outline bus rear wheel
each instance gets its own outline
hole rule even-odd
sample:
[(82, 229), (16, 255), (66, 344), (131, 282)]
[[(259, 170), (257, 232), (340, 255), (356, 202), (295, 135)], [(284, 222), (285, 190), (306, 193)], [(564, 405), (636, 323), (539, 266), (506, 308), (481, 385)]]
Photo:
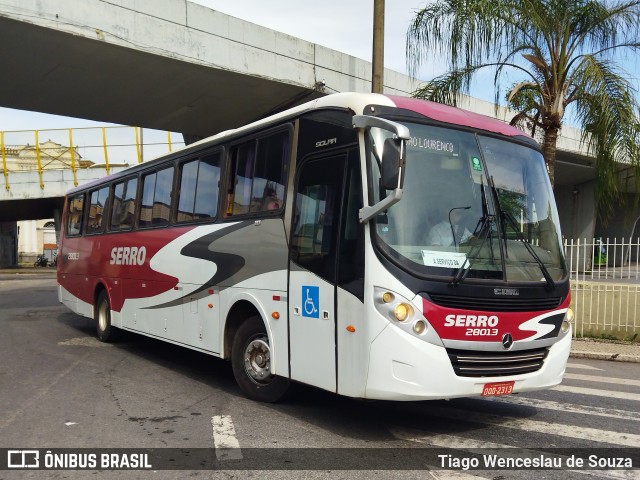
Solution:
[(273, 403), (282, 399), (288, 390), (289, 379), (271, 374), (271, 351), (267, 334), (263, 322), (259, 316), (254, 316), (243, 322), (236, 333), (233, 341), (231, 359), (234, 376), (239, 386), (245, 395), (254, 400)]
[(110, 342), (116, 339), (117, 333), (117, 329), (111, 325), (110, 304), (107, 292), (103, 289), (98, 296), (94, 309), (94, 317), (96, 325), (96, 330), (98, 339), (103, 342)]

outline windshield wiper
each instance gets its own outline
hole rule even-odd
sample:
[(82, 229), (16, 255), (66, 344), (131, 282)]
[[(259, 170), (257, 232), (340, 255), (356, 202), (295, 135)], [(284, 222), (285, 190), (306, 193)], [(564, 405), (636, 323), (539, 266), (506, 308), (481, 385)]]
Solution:
[[(461, 267), (457, 271), (450, 285), (454, 287), (463, 282), (470, 270), (471, 265), (471, 261), (477, 259), (484, 244), (487, 238), (490, 237), (493, 222), (495, 222), (494, 215), (489, 215), (487, 214), (480, 219), (473, 233), (475, 238), (467, 255)], [(490, 240), (491, 257), (493, 258), (493, 253), (492, 240)], [(477, 232), (479, 232), (479, 236), (475, 236)]]
[[(479, 221), (472, 235), (476, 237), (463, 264), (456, 273), (450, 285), (454, 287), (463, 282), (470, 270), (472, 260), (478, 258), (480, 252), (487, 238), (490, 238), (490, 258), (494, 259), (493, 248), (493, 241), (491, 237), (492, 225), (497, 222), (496, 215), (490, 214), (489, 215), (484, 183), (481, 176), (481, 187), (483, 215)], [(508, 223), (517, 235), (518, 239), (525, 247), (537, 264), (541, 271), (549, 289), (555, 289), (555, 284), (546, 266), (538, 256), (533, 248), (526, 240), (518, 228), (517, 223), (511, 213), (502, 209), (499, 200), (498, 192), (493, 183), (493, 178), (488, 178), (488, 184), (494, 199), (494, 204), (497, 212), (502, 220), (498, 226), (498, 230), (502, 229), (502, 237), (499, 242), (501, 253), (502, 271), (506, 272), (506, 232), (504, 221)], [(503, 247), (503, 240), (505, 243)]]
[[(506, 258), (507, 254), (506, 247), (506, 232), (503, 221), (497, 222), (498, 236), (498, 244), (500, 249), (501, 267), (503, 274), (503, 279), (507, 281), (506, 266)], [(488, 185), (490, 189), (496, 214), (499, 215), (499, 219), (502, 220), (503, 215), (498, 193), (493, 180), (493, 176), (488, 176)]]
[(507, 220), (509, 224), (515, 232), (518, 239), (525, 247), (534, 259), (538, 265), (548, 285), (549, 289), (555, 289), (555, 283), (552, 278), (548, 270), (545, 265), (536, 253), (532, 246), (527, 241), (519, 229), (516, 221), (511, 212), (506, 211), (502, 211), (502, 216)]
[[(495, 203), (495, 207), (499, 213), (502, 220), (502, 228), (503, 232), (502, 239), (500, 243), (503, 266), (503, 270), (506, 274), (506, 261), (505, 257), (506, 253), (505, 248), (506, 250), (506, 229), (504, 225), (504, 220), (506, 219), (513, 229), (521, 242), (537, 263), (547, 283), (547, 287), (550, 289), (555, 289), (555, 283), (544, 264), (535, 252), (531, 245), (526, 240), (518, 228), (517, 223), (510, 212), (502, 209), (497, 190), (493, 181), (493, 177), (489, 177), (488, 181)], [(502, 246), (504, 240), (504, 250)]]
[(457, 271), (450, 285), (454, 287), (463, 282), (470, 270), (471, 264), (471, 260), (477, 259), (482, 248), (487, 238), (490, 238), (489, 246), (491, 258), (493, 259), (493, 242), (491, 238), (492, 225), (495, 221), (495, 216), (489, 214), (483, 178), (481, 174), (481, 190), (482, 216), (477, 223), (472, 235), (475, 239), (472, 244), (468, 254), (465, 259), (462, 265)]

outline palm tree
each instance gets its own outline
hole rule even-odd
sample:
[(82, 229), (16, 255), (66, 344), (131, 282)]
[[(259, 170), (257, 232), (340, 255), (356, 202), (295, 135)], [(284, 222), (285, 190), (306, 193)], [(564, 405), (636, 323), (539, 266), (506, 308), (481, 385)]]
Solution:
[(552, 185), (554, 181), (557, 138), (568, 106), (572, 104), (575, 117), (582, 129), (582, 139), (596, 159), (596, 203), (600, 217), (604, 218), (620, 198), (617, 180), (618, 162), (632, 163), (636, 180), (640, 185), (640, 160), (638, 155), (640, 141), (639, 106), (630, 77), (615, 61), (624, 53), (636, 54), (640, 47), (640, 1), (574, 0), (437, 0), (417, 12), (407, 33), (407, 55), (410, 72), (414, 73), (433, 54), (444, 56), (450, 70), (428, 82), (413, 94), (417, 97), (454, 105), (460, 93), (468, 93), (471, 81), (477, 72), (487, 68), (494, 69), (496, 105), (503, 94), (499, 83), (507, 72), (522, 79), (507, 89), (505, 97), (510, 108), (517, 112), (511, 121), (513, 125), (529, 128), (534, 136), (538, 132), (542, 137), (542, 149)]

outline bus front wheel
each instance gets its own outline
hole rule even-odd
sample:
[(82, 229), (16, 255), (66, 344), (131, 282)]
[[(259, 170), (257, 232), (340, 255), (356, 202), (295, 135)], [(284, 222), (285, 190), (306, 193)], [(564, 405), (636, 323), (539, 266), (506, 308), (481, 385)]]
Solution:
[(263, 322), (258, 315), (245, 320), (238, 329), (233, 341), (231, 359), (234, 376), (243, 393), (248, 397), (254, 400), (273, 403), (283, 398), (289, 386), (289, 379), (271, 374), (271, 350), (268, 337)]
[(116, 336), (116, 328), (111, 325), (110, 308), (110, 304), (107, 292), (103, 289), (98, 296), (94, 310), (94, 317), (96, 325), (96, 330), (98, 339), (103, 342), (110, 342), (114, 340)]

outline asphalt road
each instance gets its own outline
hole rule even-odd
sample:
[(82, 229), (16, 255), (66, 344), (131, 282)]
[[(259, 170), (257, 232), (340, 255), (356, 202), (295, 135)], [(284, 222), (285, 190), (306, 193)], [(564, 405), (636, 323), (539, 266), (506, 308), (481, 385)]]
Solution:
[[(611, 456), (607, 448), (630, 448), (637, 457), (640, 447), (640, 364), (571, 359), (564, 384), (554, 390), (489, 399), (466, 399), (426, 402), (373, 402), (344, 398), (313, 388), (298, 386), (288, 402), (272, 405), (255, 403), (244, 398), (235, 384), (228, 362), (133, 334), (126, 334), (116, 345), (97, 342), (91, 320), (73, 314), (58, 303), (53, 270), (27, 274), (0, 275), (0, 449), (159, 448), (203, 449), (215, 458), (216, 470), (86, 471), (0, 471), (0, 478), (303, 478), (475, 478), (506, 479), (640, 478), (640, 470), (618, 469), (579, 471), (488, 469), (463, 471), (445, 462), (468, 459), (473, 452), (508, 454), (510, 447), (517, 447), (520, 456), (536, 456), (550, 448), (559, 448), (564, 462), (571, 452)], [(431, 461), (437, 453), (453, 454), (437, 462)], [(242, 470), (243, 465), (267, 470)]]

